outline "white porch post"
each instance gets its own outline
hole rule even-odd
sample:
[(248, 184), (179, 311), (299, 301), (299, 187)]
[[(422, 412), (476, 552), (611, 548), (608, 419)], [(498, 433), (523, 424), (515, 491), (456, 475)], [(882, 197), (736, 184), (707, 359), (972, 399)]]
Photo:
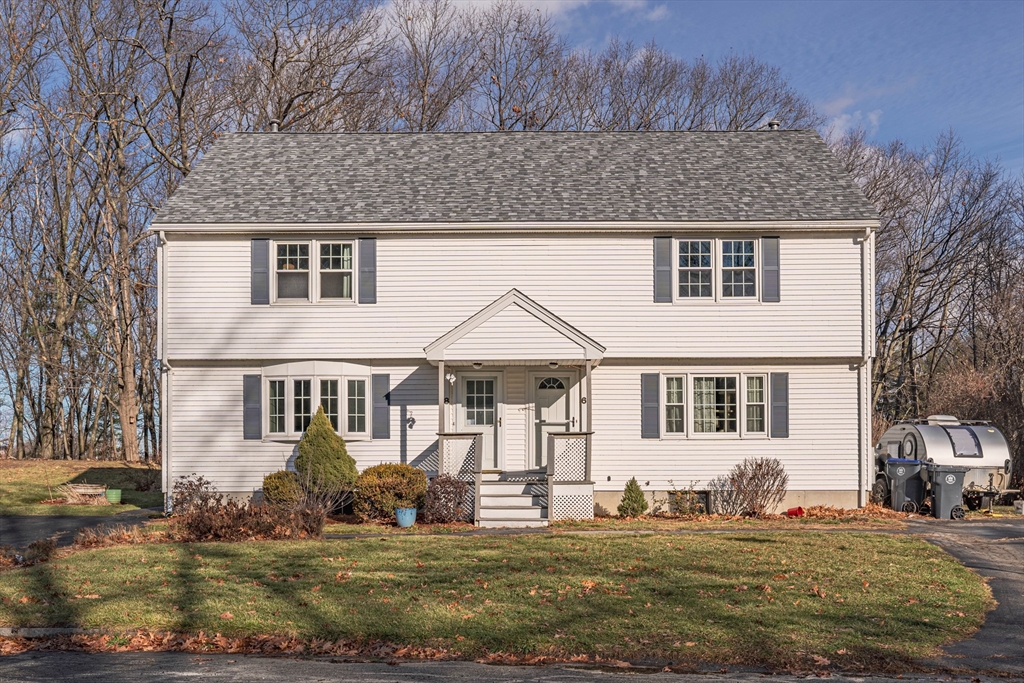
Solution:
[(446, 424), (445, 395), (445, 364), (443, 360), (438, 361), (438, 407), (439, 415), (438, 432), (448, 432)]
[(592, 407), (593, 403), (592, 396), (592, 384), (591, 379), (592, 361), (588, 359), (585, 365), (585, 397), (586, 401), (585, 408), (586, 423), (584, 431), (588, 432), (593, 431), (592, 420)]

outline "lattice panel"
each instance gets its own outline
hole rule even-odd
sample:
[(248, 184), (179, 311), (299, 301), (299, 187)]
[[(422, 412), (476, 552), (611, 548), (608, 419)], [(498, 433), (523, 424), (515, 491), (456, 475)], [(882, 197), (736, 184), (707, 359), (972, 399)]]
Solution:
[(475, 479), (474, 471), (475, 461), (476, 439), (445, 439), (443, 449), (442, 472), (464, 481), (472, 483)]
[(554, 452), (554, 477), (556, 481), (586, 481), (586, 474), (587, 443), (585, 438), (556, 438)]
[(552, 504), (549, 509), (549, 518), (553, 521), (570, 519), (568, 520), (592, 519), (594, 510), (592, 495), (555, 495), (552, 499)]

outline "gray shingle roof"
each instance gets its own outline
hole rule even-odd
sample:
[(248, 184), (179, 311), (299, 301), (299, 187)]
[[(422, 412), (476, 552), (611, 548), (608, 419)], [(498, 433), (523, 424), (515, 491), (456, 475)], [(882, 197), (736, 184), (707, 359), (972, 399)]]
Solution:
[(360, 223), (419, 222), (682, 221), (841, 220), (874, 219), (878, 216), (815, 131), (767, 131), (759, 132), (584, 132), (376, 134), (233, 133), (220, 138), (159, 212), (154, 223)]

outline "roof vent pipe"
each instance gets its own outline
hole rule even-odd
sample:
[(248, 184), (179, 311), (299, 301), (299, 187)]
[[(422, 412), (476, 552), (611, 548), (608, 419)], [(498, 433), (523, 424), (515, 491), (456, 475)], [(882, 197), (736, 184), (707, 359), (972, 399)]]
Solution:
[(272, 119), (270, 122), (270, 131), (275, 133), (279, 131), (280, 120), (276, 119)]
[(773, 131), (778, 130), (780, 126), (780, 122), (775, 119), (771, 119), (767, 125), (769, 130)]

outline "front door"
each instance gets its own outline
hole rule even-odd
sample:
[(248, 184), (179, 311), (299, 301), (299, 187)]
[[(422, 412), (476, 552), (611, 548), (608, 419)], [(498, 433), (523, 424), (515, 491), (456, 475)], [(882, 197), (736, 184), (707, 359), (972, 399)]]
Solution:
[(470, 432), (479, 432), (483, 434), (483, 454), (482, 463), (484, 469), (498, 468), (497, 449), (497, 429), (500, 425), (501, 419), (499, 407), (500, 388), (500, 377), (496, 375), (474, 374), (461, 377), (460, 387), (462, 394), (459, 431)]
[(571, 375), (567, 374), (545, 373), (532, 376), (534, 404), (533, 445), (533, 466), (542, 469), (547, 467), (548, 434), (552, 432), (567, 432), (576, 427), (570, 397)]

